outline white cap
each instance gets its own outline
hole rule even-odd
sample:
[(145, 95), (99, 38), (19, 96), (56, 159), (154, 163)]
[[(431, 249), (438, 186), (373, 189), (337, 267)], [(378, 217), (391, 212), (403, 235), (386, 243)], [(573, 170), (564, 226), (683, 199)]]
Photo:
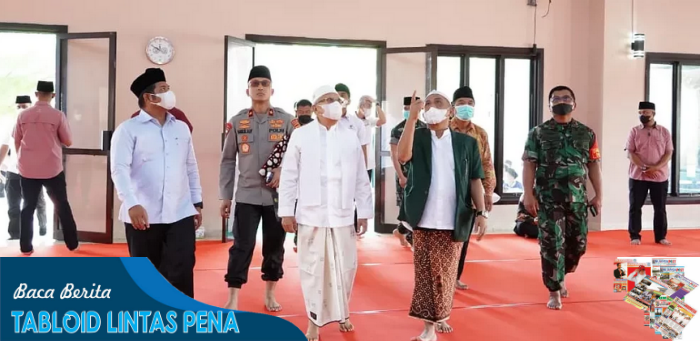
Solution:
[(438, 95), (443, 97), (449, 102), (447, 103), (451, 103), (450, 99), (446, 94), (442, 92), (437, 90), (432, 90), (426, 97), (426, 101), (428, 97), (432, 95)]
[(323, 96), (327, 94), (337, 94), (335, 88), (329, 85), (325, 85), (316, 89), (313, 94), (313, 104), (317, 104), (317, 101)]

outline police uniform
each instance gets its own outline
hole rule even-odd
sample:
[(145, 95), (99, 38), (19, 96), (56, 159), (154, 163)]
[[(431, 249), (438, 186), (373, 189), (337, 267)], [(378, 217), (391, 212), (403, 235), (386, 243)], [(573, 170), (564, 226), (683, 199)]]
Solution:
[[(293, 131), (298, 122), (292, 115), (279, 108), (270, 108), (267, 113), (253, 113), (252, 109), (244, 109), (230, 119), (226, 126), (226, 137), (222, 154), (219, 185), (221, 200), (235, 200), (233, 235), (235, 241), (229, 252), (228, 272), (224, 278), (231, 288), (239, 288), (247, 282), (247, 276), (255, 246), (258, 226), (262, 217), (263, 225), (263, 249), (262, 280), (267, 281), (276, 281), (282, 278), (283, 274), (284, 243), (286, 235), (275, 213), (273, 195), (275, 190), (266, 186), (265, 179), (259, 172), (268, 159), (275, 146)], [(239, 172), (237, 190), (234, 197), (235, 170), (238, 164)]]
[(580, 122), (573, 120), (566, 124), (557, 123), (553, 118), (530, 130), (522, 160), (536, 163), (535, 186), (535, 195), (539, 203), (538, 221), (539, 227), (539, 242), (541, 250), (543, 282), (551, 292), (560, 290), (565, 274), (573, 272), (586, 250), (588, 228), (587, 224), (588, 212), (588, 203), (586, 185), (588, 173), (588, 164), (600, 161), (600, 153), (594, 131)]

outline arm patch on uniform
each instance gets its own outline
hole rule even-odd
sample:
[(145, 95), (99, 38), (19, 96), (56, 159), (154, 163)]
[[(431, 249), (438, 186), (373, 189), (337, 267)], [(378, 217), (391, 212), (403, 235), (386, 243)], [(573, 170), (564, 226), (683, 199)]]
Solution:
[(232, 123), (228, 122), (227, 124), (226, 122), (225, 129), (225, 134), (228, 135), (228, 134), (232, 128)]
[(301, 126), (298, 119), (296, 118), (294, 118), (291, 122), (292, 125), (295, 129), (300, 127)]
[(601, 156), (600, 150), (597, 142), (597, 138), (594, 134), (594, 139), (592, 144), (589, 150), (589, 155), (590, 160), (595, 161), (600, 160)]

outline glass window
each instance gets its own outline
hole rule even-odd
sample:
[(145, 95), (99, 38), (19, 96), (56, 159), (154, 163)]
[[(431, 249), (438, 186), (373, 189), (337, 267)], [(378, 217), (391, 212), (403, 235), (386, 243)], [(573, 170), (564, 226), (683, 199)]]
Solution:
[(503, 151), (504, 155), (503, 188), (503, 193), (522, 193), (522, 173), (523, 165), (521, 159), (530, 124), (530, 103), (531, 99), (530, 92), (530, 59), (505, 59), (504, 88), (504, 118)]
[(438, 56), (437, 79), (437, 90), (441, 91), (450, 96), (452, 95), (455, 90), (462, 86), (461, 81), (461, 57), (457, 56)]
[(496, 94), (496, 58), (483, 58), (471, 57), (469, 61), (469, 85), (473, 92), (475, 103), (475, 110), (473, 122), (486, 130), (489, 138), (489, 144), (493, 150), (495, 146), (494, 140), (495, 136), (495, 118), (496, 104), (495, 100)]
[(700, 193), (700, 176), (698, 170), (700, 123), (700, 66), (683, 65), (681, 71), (682, 75), (681, 84), (681, 94), (680, 122), (682, 122), (680, 129), (680, 135), (681, 137), (678, 150), (680, 153), (680, 164), (679, 193)]
[[(670, 64), (651, 64), (649, 74), (649, 101), (655, 103), (656, 107), (656, 112), (655, 119), (658, 124), (665, 127), (672, 132), (673, 116), (673, 66)], [(672, 161), (668, 163), (669, 171), (671, 175)], [(672, 189), (670, 185), (668, 189), (669, 194)]]

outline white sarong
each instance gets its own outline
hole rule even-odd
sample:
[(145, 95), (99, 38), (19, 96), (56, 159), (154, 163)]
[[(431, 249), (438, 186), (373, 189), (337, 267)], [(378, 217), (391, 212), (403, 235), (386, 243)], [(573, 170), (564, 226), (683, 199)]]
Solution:
[(298, 259), (301, 285), (308, 317), (317, 327), (333, 322), (341, 322), (349, 319), (349, 302), (357, 268), (357, 255), (355, 227), (351, 226), (333, 228), (313, 227), (299, 224), (298, 229)]

